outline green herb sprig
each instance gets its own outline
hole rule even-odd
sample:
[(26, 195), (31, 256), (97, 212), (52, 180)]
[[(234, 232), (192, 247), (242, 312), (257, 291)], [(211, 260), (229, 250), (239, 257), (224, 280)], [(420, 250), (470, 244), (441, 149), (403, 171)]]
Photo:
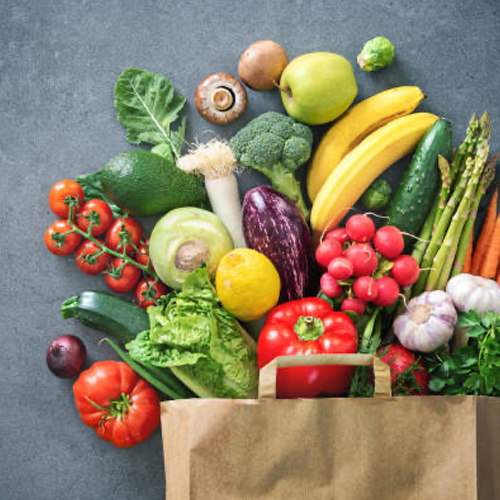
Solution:
[(432, 376), (429, 386), (432, 392), (448, 395), (473, 395), (500, 396), (500, 315), (490, 311), (481, 318), (474, 310), (460, 314), (458, 326), (465, 329), (465, 334), (469, 340), (467, 345), (449, 354), (442, 350), (434, 353), (433, 357), (426, 359)]

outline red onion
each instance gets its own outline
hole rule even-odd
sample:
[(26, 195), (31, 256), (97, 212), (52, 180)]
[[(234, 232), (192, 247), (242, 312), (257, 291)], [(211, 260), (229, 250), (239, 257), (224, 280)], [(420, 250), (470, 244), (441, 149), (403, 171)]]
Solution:
[(55, 339), (50, 345), (48, 349), (46, 359), (47, 365), (51, 372), (55, 375), (62, 378), (71, 378), (77, 375), (81, 370), (84, 364), (86, 357), (86, 348), (82, 341), (77, 337), (73, 335), (64, 335)]

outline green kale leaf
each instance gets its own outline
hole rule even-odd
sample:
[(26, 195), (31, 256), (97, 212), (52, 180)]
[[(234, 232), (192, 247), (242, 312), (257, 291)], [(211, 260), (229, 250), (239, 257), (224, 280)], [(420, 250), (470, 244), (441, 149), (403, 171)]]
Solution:
[(175, 157), (179, 156), (185, 133), (185, 119), (181, 124), (177, 131), (172, 131), (171, 126), (177, 119), (186, 101), (184, 97), (175, 94), (173, 86), (170, 80), (162, 75), (143, 70), (129, 68), (122, 72), (115, 85), (115, 106), (118, 112), (118, 120), (127, 130), (127, 140), (133, 144), (147, 143), (154, 145), (165, 143), (169, 144)]

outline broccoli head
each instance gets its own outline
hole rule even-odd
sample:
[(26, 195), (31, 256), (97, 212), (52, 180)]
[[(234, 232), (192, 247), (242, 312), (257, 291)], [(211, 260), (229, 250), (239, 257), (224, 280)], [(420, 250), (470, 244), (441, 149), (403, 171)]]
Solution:
[(238, 163), (256, 169), (268, 177), (274, 187), (288, 196), (295, 202), (303, 214), (307, 219), (308, 211), (304, 201), (300, 184), (294, 176), (295, 170), (306, 162), (311, 156), (313, 137), (309, 127), (297, 122), (290, 117), (276, 112), (266, 112), (250, 122), (229, 141)]

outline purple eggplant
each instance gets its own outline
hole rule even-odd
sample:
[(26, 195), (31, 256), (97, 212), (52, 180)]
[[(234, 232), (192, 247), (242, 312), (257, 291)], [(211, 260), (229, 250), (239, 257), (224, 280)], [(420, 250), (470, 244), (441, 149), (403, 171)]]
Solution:
[(281, 289), (280, 302), (284, 302), (303, 298), (306, 291), (307, 284), (311, 269), (313, 252), (312, 239), (307, 225), (298, 208), (287, 196), (268, 186), (261, 186), (251, 190), (246, 194), (243, 205), (243, 229), (246, 242), (249, 247), (260, 252), (270, 259), (278, 271), (281, 281)]

